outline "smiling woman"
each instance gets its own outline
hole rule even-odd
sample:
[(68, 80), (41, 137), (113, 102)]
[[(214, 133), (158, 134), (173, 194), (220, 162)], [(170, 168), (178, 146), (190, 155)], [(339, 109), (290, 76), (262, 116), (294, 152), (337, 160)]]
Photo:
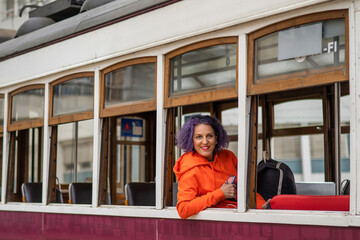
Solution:
[(237, 158), (231, 151), (223, 149), (228, 146), (229, 140), (226, 132), (218, 120), (212, 117), (208, 116), (195, 115), (188, 120), (178, 134), (177, 141), (177, 146), (186, 151), (175, 164), (174, 171), (179, 182), (178, 187), (178, 198), (177, 209), (181, 218), (187, 218), (209, 207), (230, 208), (235, 208), (237, 205), (235, 200), (236, 196), (236, 183), (227, 183), (227, 179), (231, 176), (237, 176)]

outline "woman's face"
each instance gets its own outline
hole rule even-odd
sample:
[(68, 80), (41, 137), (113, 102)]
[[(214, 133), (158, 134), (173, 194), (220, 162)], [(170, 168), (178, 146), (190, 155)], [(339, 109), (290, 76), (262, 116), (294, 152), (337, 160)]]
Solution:
[(216, 144), (217, 138), (213, 129), (210, 125), (204, 124), (197, 124), (194, 129), (193, 140), (193, 144), (196, 151), (197, 152), (202, 156), (206, 158), (210, 161), (214, 160), (213, 159), (213, 153)]

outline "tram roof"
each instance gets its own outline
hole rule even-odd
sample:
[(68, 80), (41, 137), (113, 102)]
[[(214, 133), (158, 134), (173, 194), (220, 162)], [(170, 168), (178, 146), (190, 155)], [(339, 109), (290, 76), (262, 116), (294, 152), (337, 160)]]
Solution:
[(21, 36), (4, 42), (0, 44), (0, 61), (4, 60), (23, 53), (61, 41), (71, 37), (79, 35), (98, 28), (104, 26), (112, 24), (158, 8), (170, 3), (179, 1), (177, 0), (117, 0), (87, 11), (78, 14), (69, 18)]

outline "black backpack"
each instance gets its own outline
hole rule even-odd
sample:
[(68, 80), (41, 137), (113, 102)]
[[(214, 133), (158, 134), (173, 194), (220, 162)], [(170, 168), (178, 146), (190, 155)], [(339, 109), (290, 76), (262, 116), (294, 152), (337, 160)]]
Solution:
[(264, 199), (266, 201), (276, 195), (283, 194), (296, 194), (296, 186), (294, 177), (293, 173), (289, 167), (284, 163), (271, 159), (264, 161), (265, 160), (260, 161), (258, 165), (257, 178), (257, 191)]

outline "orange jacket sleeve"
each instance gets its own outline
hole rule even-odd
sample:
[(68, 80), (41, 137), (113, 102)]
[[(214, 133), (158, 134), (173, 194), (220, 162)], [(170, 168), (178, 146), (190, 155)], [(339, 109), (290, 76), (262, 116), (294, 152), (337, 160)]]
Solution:
[(177, 209), (179, 216), (183, 219), (185, 219), (200, 212), (201, 211), (209, 207), (214, 206), (220, 202), (220, 201), (225, 200), (225, 196), (220, 188), (201, 196), (197, 196), (197, 190), (200, 186), (199, 187), (198, 181), (194, 181), (196, 178), (191, 171), (182, 176), (181, 180), (179, 181), (178, 190), (178, 198)]

